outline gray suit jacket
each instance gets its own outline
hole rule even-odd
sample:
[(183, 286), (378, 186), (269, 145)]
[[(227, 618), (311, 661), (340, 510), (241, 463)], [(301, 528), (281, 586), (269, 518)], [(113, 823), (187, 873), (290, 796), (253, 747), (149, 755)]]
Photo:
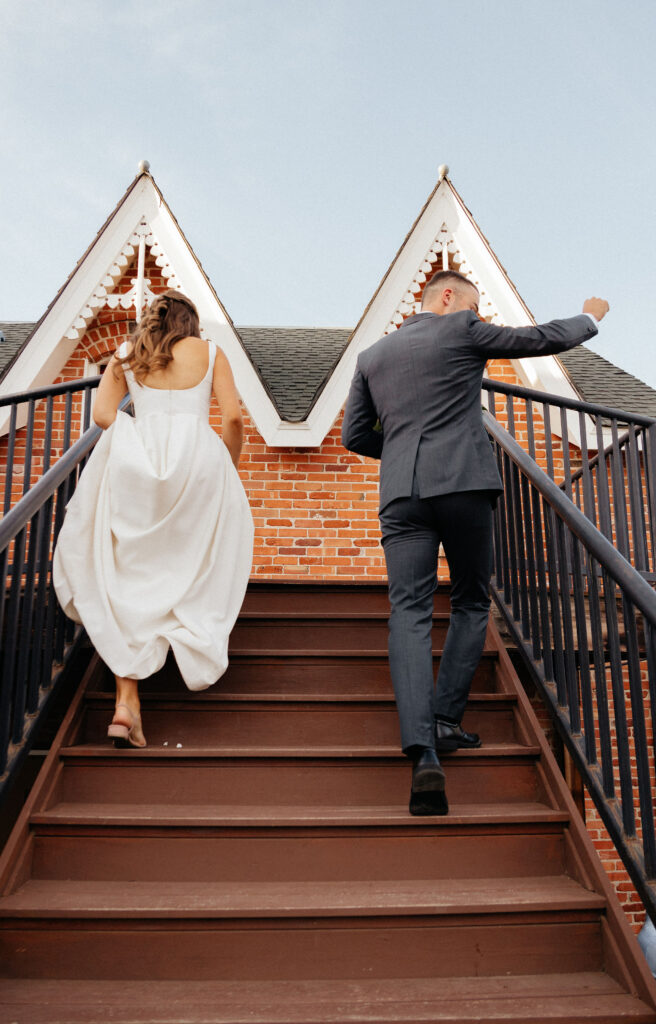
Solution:
[[(425, 311), (407, 319), (400, 328), (360, 354), (346, 405), (342, 429), (342, 443), (350, 450), (382, 460), (380, 476), (380, 510), (394, 499), (411, 496), (415, 470), (421, 498), (454, 492), (483, 489), (498, 492), (503, 490), (489, 439), (482, 422), (481, 391), (484, 368), (488, 359), (550, 355), (569, 349), (594, 336), (598, 331), (591, 318), (584, 314), (534, 327), (506, 328), (481, 322), (471, 310), (440, 316)], [(383, 431), (373, 429), (379, 419)]]

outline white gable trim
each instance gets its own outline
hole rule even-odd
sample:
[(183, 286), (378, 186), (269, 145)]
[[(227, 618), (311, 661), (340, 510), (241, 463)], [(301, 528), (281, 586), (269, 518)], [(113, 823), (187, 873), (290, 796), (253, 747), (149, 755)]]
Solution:
[[(418, 273), (431, 274), (424, 268), (433, 254), (432, 269), (440, 269), (440, 264), (433, 256), (446, 243), (451, 251), (457, 250), (463, 262), (461, 269), (480, 287), (483, 311), (493, 314), (493, 320), (511, 326), (524, 326), (535, 321), (449, 180), (445, 178), (437, 185), (376, 292), (352, 336), (348, 346), (306, 422), (296, 426), (295, 439), (286, 443), (300, 444), (298, 437), (302, 428), (307, 444), (318, 445), (330, 429), (345, 402), (358, 354), (392, 329), (399, 309), (405, 313), (412, 296), (408, 294)], [(554, 356), (537, 359), (514, 360), (513, 365), (519, 377), (527, 386), (573, 398), (579, 398)]]
[[(268, 443), (273, 440), (281, 421), (242, 345), (227, 314), (151, 176), (144, 172), (133, 184), (51, 306), (0, 385), (0, 394), (11, 394), (50, 384), (62, 371), (76, 347), (96, 309), (109, 297), (114, 282), (122, 272), (147, 226), (160, 265), (165, 266), (170, 283), (184, 291), (197, 304), (203, 333), (222, 348), (230, 361), (238, 390), (257, 428)], [(6, 428), (7, 412), (0, 420), (0, 432)]]

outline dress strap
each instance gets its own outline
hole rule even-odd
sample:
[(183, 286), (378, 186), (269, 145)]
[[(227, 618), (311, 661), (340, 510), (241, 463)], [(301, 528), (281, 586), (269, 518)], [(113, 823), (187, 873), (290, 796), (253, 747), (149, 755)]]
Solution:
[(212, 377), (217, 351), (217, 347), (215, 343), (208, 339), (208, 369), (205, 376), (205, 380)]

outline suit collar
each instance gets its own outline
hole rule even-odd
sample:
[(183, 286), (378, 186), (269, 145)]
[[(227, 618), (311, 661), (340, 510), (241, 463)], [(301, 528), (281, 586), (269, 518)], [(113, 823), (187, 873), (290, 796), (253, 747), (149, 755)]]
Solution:
[(429, 317), (435, 317), (438, 315), (429, 311), (423, 311), (406, 318), (400, 326), (404, 326)]

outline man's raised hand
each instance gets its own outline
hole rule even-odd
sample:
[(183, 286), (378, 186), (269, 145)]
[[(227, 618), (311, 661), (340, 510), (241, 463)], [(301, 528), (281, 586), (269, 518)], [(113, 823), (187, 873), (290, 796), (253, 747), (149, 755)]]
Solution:
[(594, 297), (586, 300), (583, 304), (583, 313), (591, 314), (597, 321), (601, 321), (609, 310), (609, 305), (607, 301)]

